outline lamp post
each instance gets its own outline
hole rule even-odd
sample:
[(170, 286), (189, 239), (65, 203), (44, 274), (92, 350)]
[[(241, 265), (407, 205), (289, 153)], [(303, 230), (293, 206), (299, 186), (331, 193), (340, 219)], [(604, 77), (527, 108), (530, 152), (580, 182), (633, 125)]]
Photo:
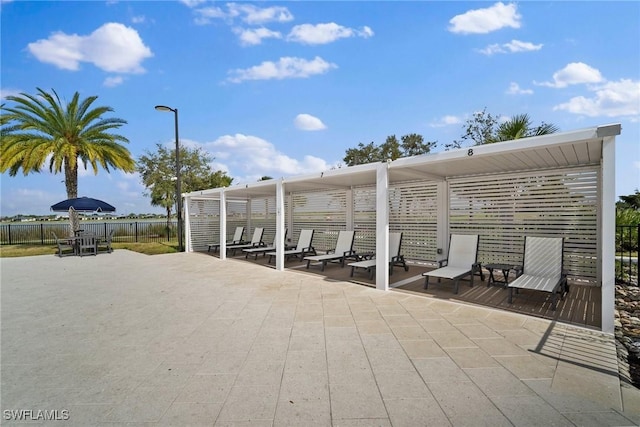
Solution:
[(162, 105), (156, 105), (155, 109), (159, 111), (169, 111), (174, 113), (175, 123), (175, 135), (176, 157), (176, 200), (177, 222), (177, 228), (178, 246), (179, 252), (183, 252), (183, 244), (182, 211), (181, 188), (181, 170), (180, 163), (179, 144), (178, 121), (178, 109)]

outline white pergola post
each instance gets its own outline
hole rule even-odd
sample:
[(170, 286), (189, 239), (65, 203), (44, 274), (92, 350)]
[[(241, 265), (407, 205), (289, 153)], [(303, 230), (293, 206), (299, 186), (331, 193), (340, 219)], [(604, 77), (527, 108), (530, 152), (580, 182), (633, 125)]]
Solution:
[(285, 238), (284, 234), (285, 226), (285, 214), (284, 210), (285, 206), (284, 201), (284, 184), (282, 180), (279, 180), (276, 185), (276, 258), (276, 271), (284, 271), (284, 252)]
[(438, 261), (445, 259), (448, 253), (449, 237), (449, 185), (448, 181), (437, 182), (437, 197), (438, 205), (436, 233), (437, 249), (441, 252), (437, 254), (436, 259)]
[(601, 253), (600, 260), (602, 304), (602, 331), (608, 333), (614, 333), (615, 301), (615, 211), (615, 136), (603, 138), (603, 144), (601, 170), (600, 213), (601, 219), (600, 230), (600, 249)]
[(220, 248), (219, 246), (220, 254), (220, 259), (222, 260), (226, 259), (226, 227), (227, 223), (226, 202), (226, 196), (223, 188), (220, 191), (220, 203), (219, 207), (220, 215)]
[(376, 172), (376, 288), (379, 290), (389, 291), (389, 213), (388, 190), (389, 185), (388, 180), (388, 162), (378, 164)]
[(186, 242), (185, 247), (185, 252), (193, 252), (191, 240), (190, 214), (190, 210), (191, 198), (189, 197), (185, 197), (183, 205), (183, 211), (185, 231), (184, 234)]
[(354, 193), (352, 188), (346, 190), (346, 221), (345, 219), (346, 225), (346, 230), (354, 230), (354, 204), (353, 193)]

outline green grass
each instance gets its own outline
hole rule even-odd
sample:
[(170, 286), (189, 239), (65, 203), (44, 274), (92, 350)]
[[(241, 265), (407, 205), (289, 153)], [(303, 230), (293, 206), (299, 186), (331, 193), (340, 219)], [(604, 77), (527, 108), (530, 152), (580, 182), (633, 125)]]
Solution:
[[(126, 249), (148, 255), (165, 254), (178, 252), (177, 243), (177, 241), (164, 242), (160, 243), (156, 242), (150, 243), (113, 243), (114, 250), (121, 249)], [(57, 253), (57, 246), (52, 245), (48, 246), (38, 245), (2, 245), (0, 248), (0, 257), (18, 257), (44, 255), (53, 255)]]

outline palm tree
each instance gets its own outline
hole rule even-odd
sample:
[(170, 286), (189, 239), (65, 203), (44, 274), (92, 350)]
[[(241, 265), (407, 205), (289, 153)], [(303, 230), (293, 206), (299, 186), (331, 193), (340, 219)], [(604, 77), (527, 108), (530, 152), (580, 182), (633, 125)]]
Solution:
[(560, 129), (555, 125), (542, 122), (538, 127), (532, 127), (531, 119), (528, 114), (520, 114), (514, 116), (509, 120), (501, 124), (500, 124), (494, 137), (487, 141), (489, 143), (502, 141), (506, 141), (529, 137), (551, 134), (556, 132)]
[(81, 162), (85, 168), (90, 166), (97, 175), (99, 166), (109, 172), (111, 168), (131, 172), (135, 171), (135, 163), (128, 149), (120, 143), (130, 142), (123, 136), (110, 131), (119, 128), (128, 122), (118, 118), (103, 118), (105, 114), (114, 110), (106, 106), (91, 107), (98, 96), (91, 96), (81, 101), (78, 91), (65, 107), (54, 89), (51, 94), (37, 87), (38, 94), (34, 95), (22, 93), (18, 96), (7, 96), (7, 100), (16, 103), (13, 107), (2, 106), (0, 141), (0, 174), (9, 171), (9, 176), (15, 176), (21, 168), (25, 176), (33, 172), (40, 172), (47, 162), (50, 172), (57, 173), (64, 171), (67, 198), (76, 198), (78, 193), (78, 163)]

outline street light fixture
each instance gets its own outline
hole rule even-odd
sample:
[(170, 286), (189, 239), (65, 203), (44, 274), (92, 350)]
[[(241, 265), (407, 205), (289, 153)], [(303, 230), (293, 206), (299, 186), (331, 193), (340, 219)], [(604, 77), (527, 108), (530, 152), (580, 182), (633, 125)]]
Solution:
[(175, 135), (176, 157), (176, 199), (177, 221), (177, 226), (178, 246), (179, 252), (183, 252), (183, 240), (182, 211), (181, 188), (181, 170), (180, 163), (179, 144), (178, 121), (178, 109), (162, 105), (155, 105), (155, 110), (162, 111), (173, 112), (175, 120)]

